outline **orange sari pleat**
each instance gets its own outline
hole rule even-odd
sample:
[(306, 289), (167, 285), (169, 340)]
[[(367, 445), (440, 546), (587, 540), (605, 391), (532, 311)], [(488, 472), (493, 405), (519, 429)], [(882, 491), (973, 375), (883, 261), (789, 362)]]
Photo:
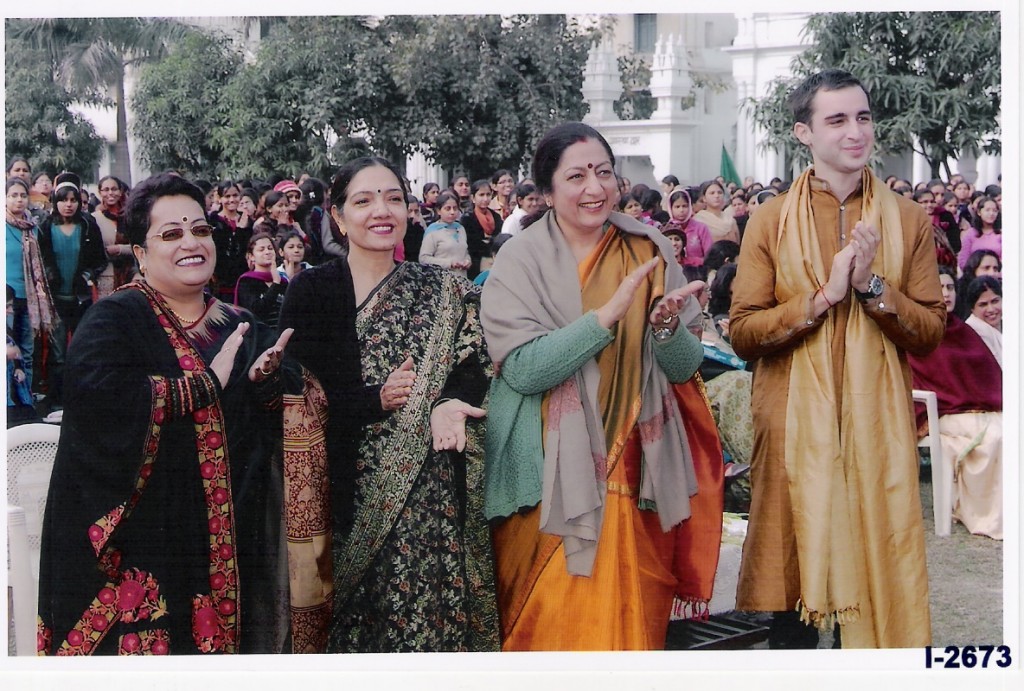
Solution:
[[(701, 492), (691, 499), (694, 515), (680, 526), (663, 533), (656, 513), (637, 509), (642, 453), (636, 422), (640, 410), (640, 358), (625, 355), (638, 352), (646, 326), (647, 306), (662, 293), (664, 277), (660, 266), (648, 282), (648, 296), (638, 296), (633, 308), (617, 329), (617, 340), (597, 357), (603, 381), (599, 395), (609, 448), (607, 491), (603, 523), (594, 569), (590, 577), (568, 575), (561, 538), (539, 532), (540, 506), (510, 517), (493, 530), (504, 650), (638, 650), (663, 649), (674, 596), (705, 603), (710, 599), (721, 534), (722, 474), (721, 446), (701, 385), (694, 380), (673, 387), (685, 420)], [(651, 243), (611, 230), (580, 267), (584, 311), (603, 304), (630, 270), (653, 256)], [(546, 421), (546, 398), (542, 418)]]

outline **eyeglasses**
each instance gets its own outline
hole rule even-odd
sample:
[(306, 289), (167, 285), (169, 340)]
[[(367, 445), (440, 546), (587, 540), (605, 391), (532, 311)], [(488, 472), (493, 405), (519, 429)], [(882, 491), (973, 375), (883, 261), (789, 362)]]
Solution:
[(106, 193), (119, 192), (121, 188), (117, 187), (101, 187), (99, 190), (100, 193)]
[[(181, 226), (172, 226), (150, 237), (158, 237), (165, 242), (172, 242), (181, 240), (184, 236), (185, 231), (185, 227)], [(190, 227), (189, 229), (192, 235), (197, 238), (203, 238), (211, 236), (214, 228), (208, 224), (199, 224)]]

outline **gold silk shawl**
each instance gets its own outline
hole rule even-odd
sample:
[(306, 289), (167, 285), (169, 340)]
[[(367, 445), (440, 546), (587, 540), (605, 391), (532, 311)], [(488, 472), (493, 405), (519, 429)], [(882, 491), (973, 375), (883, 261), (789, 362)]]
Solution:
[[(830, 311), (824, 325), (806, 337), (793, 353), (787, 406), (785, 456), (792, 507), (800, 577), (800, 597), (796, 606), (803, 621), (828, 629), (836, 621), (843, 625), (843, 647), (886, 647), (908, 645), (905, 640), (920, 640), (921, 631), (910, 635), (899, 628), (902, 622), (913, 628), (917, 623), (888, 621), (871, 610), (886, 607), (873, 597), (889, 583), (913, 577), (917, 572), (903, 573), (900, 558), (924, 560), (923, 538), (904, 555), (897, 551), (921, 517), (909, 515), (917, 503), (903, 502), (903, 510), (875, 512), (862, 498), (879, 491), (876, 476), (892, 477), (885, 466), (916, 457), (914, 426), (898, 349), (865, 312), (858, 300), (845, 298), (851, 309), (845, 332), (846, 353), (841, 400), (836, 400), (832, 348), (836, 324), (835, 311)], [(811, 204), (811, 169), (806, 170), (793, 185), (781, 210), (775, 294), (780, 302), (817, 290), (826, 283), (829, 269), (822, 257)], [(904, 260), (903, 234), (898, 203), (866, 168), (862, 177), (863, 198), (862, 219), (880, 229), (882, 238), (871, 268), (899, 290)], [(916, 491), (916, 462), (911, 469), (913, 488), (901, 481), (895, 491)], [(926, 584), (906, 584), (908, 589), (928, 589)], [(911, 606), (897, 601), (888, 604), (896, 608)]]

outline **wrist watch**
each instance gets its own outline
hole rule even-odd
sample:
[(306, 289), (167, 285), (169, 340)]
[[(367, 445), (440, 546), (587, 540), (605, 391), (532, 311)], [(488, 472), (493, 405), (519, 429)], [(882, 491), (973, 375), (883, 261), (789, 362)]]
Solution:
[(877, 298), (882, 295), (884, 288), (884, 281), (876, 274), (872, 274), (866, 291), (861, 291), (854, 288), (854, 292), (858, 300), (865, 301)]
[(677, 313), (667, 320), (663, 320), (660, 325), (652, 328), (652, 334), (655, 340), (662, 343), (672, 337), (678, 326), (679, 319)]

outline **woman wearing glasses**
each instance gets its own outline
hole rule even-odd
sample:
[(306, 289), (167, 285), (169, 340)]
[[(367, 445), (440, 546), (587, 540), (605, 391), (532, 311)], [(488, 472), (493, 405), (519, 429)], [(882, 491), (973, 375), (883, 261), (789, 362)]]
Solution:
[(278, 614), (288, 595), (275, 589), (283, 574), (276, 550), (281, 503), (270, 460), (280, 440), (281, 354), (290, 332), (278, 339), (243, 310), (203, 294), (214, 269), (216, 254), (200, 190), (180, 177), (165, 174), (143, 181), (127, 200), (123, 223), (143, 276), (87, 310), (69, 349), (66, 369), (63, 425), (45, 513), (40, 568), (40, 651), (56, 654), (129, 654), (279, 652), (286, 621)]

